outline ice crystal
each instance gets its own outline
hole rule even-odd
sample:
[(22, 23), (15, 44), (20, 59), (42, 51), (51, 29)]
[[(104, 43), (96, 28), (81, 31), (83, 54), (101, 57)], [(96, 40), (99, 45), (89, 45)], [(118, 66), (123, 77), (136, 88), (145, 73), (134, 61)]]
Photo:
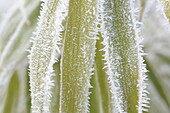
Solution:
[[(130, 1), (126, 1), (116, 0), (118, 1), (101, 0), (99, 6), (101, 14), (101, 25), (100, 29), (102, 36), (104, 39), (102, 43), (105, 46), (102, 50), (106, 53), (103, 55), (105, 62), (106, 60), (105, 67), (107, 70), (108, 79), (110, 84), (110, 90), (112, 94), (113, 104), (114, 107), (113, 112), (118, 113), (123, 113), (132, 112), (129, 107), (137, 112), (137, 111), (140, 113), (144, 110), (142, 106), (144, 106), (146, 102), (146, 100), (148, 100), (146, 96), (146, 89), (145, 91), (146, 86), (145, 82), (146, 78), (145, 72), (146, 72), (145, 66), (143, 64), (143, 60), (141, 54), (141, 46), (139, 45), (142, 39), (138, 36), (137, 25), (135, 14), (137, 10), (133, 8), (133, 1), (129, 0)], [(131, 94), (131, 97), (127, 96)]]
[(68, 16), (68, 19), (66, 25), (67, 25), (64, 39), (64, 43), (63, 50), (61, 58), (61, 87), (60, 92), (61, 90), (60, 96), (61, 94), (60, 101), (60, 113), (65, 113), (69, 112), (78, 113), (80, 112), (85, 113), (89, 112), (88, 108), (89, 104), (89, 88), (91, 88), (90, 81), (93, 69), (92, 67), (94, 62), (95, 47), (96, 39), (96, 34), (97, 34), (95, 30), (97, 27), (95, 16), (96, 11), (95, 7), (96, 3), (95, 1), (83, 0), (70, 0)]
[(31, 105), (32, 111), (34, 113), (39, 113), (41, 112), (46, 113), (50, 113), (49, 109), (51, 94), (51, 89), (54, 85), (52, 79), (51, 81), (51, 76), (53, 76), (53, 65), (56, 61), (56, 55), (61, 53), (60, 52), (57, 43), (61, 40), (60, 38), (60, 34), (63, 29), (62, 28), (62, 21), (65, 17), (67, 13), (67, 8), (68, 2), (69, 0), (64, 1), (58, 0), (47, 0), (42, 3), (42, 8), (40, 14), (40, 16), (38, 22), (38, 26), (33, 38), (32, 39), (33, 44), (30, 53), (30, 76), (31, 96), (31, 101), (32, 107)]

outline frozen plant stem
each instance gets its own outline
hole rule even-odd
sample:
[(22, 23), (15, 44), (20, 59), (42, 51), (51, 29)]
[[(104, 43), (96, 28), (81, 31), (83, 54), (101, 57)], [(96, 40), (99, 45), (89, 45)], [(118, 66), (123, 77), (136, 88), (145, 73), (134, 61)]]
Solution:
[(89, 93), (90, 95), (89, 88), (91, 87), (90, 82), (90, 80), (92, 73), (93, 68), (92, 68), (94, 60), (96, 37), (96, 33), (95, 30), (97, 26), (95, 21), (96, 19), (95, 15), (96, 1), (94, 0), (70, 0), (69, 5), (69, 9), (64, 38), (63, 52), (61, 58), (61, 75), (60, 102), (60, 113), (86, 113), (90, 110), (88, 110), (89, 102)]
[(51, 76), (53, 75), (53, 65), (56, 61), (57, 59), (56, 57), (59, 51), (59, 47), (57, 45), (60, 40), (60, 33), (62, 30), (62, 21), (64, 18), (68, 1), (68, 0), (63, 1), (61, 0), (44, 0), (40, 14), (40, 16), (38, 22), (38, 26), (36, 32), (34, 33), (33, 44), (31, 48), (30, 55), (30, 77), (31, 97), (31, 109), (32, 113), (49, 113), (50, 111), (50, 105), (52, 93), (51, 94), (51, 89), (54, 84)]
[(132, 5), (132, 0), (101, 0), (99, 8), (101, 8), (101, 20), (102, 18), (101, 27), (101, 32), (103, 39), (104, 37), (103, 45), (105, 46), (102, 50), (105, 52), (104, 57), (105, 62), (106, 60), (105, 67), (107, 69), (107, 73), (110, 86), (110, 90), (112, 94), (112, 101), (113, 107), (112, 112), (115, 113), (142, 113), (143, 109), (142, 106), (144, 106), (147, 99), (146, 96), (145, 91), (146, 85), (144, 82), (145, 78), (146, 80), (146, 75), (144, 73), (146, 72), (145, 68), (143, 64), (143, 60), (141, 56), (141, 48), (139, 44), (141, 40), (138, 36), (134, 14), (134, 9)]
[[(51, 97), (55, 93), (50, 93), (54, 82), (52, 81), (53, 65), (56, 61), (56, 56), (60, 56), (60, 49), (61, 49), (60, 72), (60, 86), (59, 113), (86, 113), (93, 110), (89, 110), (89, 99), (90, 95), (89, 88), (91, 88), (90, 79), (93, 71), (95, 67), (95, 80), (99, 93), (100, 93), (98, 98), (101, 103), (97, 105), (102, 108), (97, 108), (100, 112), (111, 113), (142, 113), (145, 109), (148, 98), (146, 96), (147, 91), (145, 90), (146, 86), (145, 82), (146, 78), (145, 72), (146, 72), (145, 66), (143, 62), (141, 46), (139, 45), (141, 41), (141, 37), (139, 37), (135, 14), (135, 10), (133, 7), (133, 0), (45, 0), (42, 6), (41, 15), (39, 19), (38, 26), (33, 41), (33, 45), (30, 52), (30, 79), (32, 112), (37, 113), (51, 113), (50, 109), (54, 110), (52, 106)], [(67, 14), (66, 20), (63, 28), (62, 21)], [(64, 27), (64, 33), (62, 42), (60, 38)], [(96, 59), (95, 56), (95, 48), (97, 47), (96, 54)], [(95, 39), (99, 39), (97, 44)], [(59, 47), (60, 43), (64, 44)], [(68, 16), (67, 13), (67, 6), (68, 8)], [(95, 61), (95, 66), (94, 65), (94, 59)]]

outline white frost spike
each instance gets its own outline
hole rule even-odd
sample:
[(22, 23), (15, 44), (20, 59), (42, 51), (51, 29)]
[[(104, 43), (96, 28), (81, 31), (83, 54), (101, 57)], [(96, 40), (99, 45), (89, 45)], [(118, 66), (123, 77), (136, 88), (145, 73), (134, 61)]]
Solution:
[(108, 79), (110, 84), (110, 90), (112, 94), (113, 104), (113, 113), (122, 113), (137, 112), (141, 113), (146, 110), (142, 108), (148, 102), (146, 87), (146, 82), (145, 84), (146, 77), (145, 73), (146, 71), (144, 63), (143, 65), (142, 51), (140, 43), (142, 39), (139, 35), (139, 31), (140, 23), (136, 21), (136, 16), (137, 10), (133, 8), (133, 0), (124, 1), (120, 0), (113, 1), (105, 0), (99, 0), (99, 12), (98, 10), (100, 16), (99, 21), (100, 27), (99, 31), (100, 31), (104, 39), (102, 43), (105, 47), (101, 50), (105, 52), (103, 56), (105, 61), (105, 67), (107, 70)]
[(96, 30), (97, 26), (96, 21), (96, 1), (90, 0), (70, 0), (69, 7), (68, 17), (67, 19), (64, 40), (64, 45), (62, 51), (60, 68), (61, 70), (61, 79), (60, 84), (61, 82), (60, 91), (60, 105), (59, 112), (62, 113), (70, 113), (68, 112), (77, 113), (85, 113), (89, 112), (89, 94), (90, 96), (89, 89), (89, 88), (93, 87), (90, 85), (90, 80), (92, 73), (94, 61), (95, 52), (96, 36), (97, 32)]
[[(150, 99), (149, 97), (148, 99), (147, 95), (150, 93), (146, 90), (147, 86), (147, 82), (146, 84), (147, 78), (146, 71), (147, 73), (146, 65), (144, 63), (143, 55), (146, 55), (143, 51), (142, 49), (143, 45), (140, 45), (143, 40), (142, 36), (141, 38), (140, 29), (141, 31), (140, 27), (137, 27), (141, 25), (138, 25), (142, 23), (138, 22), (138, 19), (134, 17), (137, 15), (134, 15), (138, 13), (132, 11), (135, 11), (133, 10), (132, 10), (131, 15), (133, 19), (134, 26), (136, 38), (136, 42), (138, 49), (137, 47), (138, 53), (138, 58), (139, 62), (138, 63), (138, 68), (139, 72), (138, 70), (139, 75), (138, 75), (139, 77), (137, 86), (138, 88), (138, 97), (139, 99), (137, 107), (138, 109), (138, 113), (142, 113), (144, 111), (149, 111), (146, 109), (150, 106), (148, 104)], [(134, 4), (132, 2), (131, 4), (131, 9), (133, 9), (135, 8)]]
[[(113, 111), (111, 112), (118, 113), (123, 113), (124, 111), (122, 107), (122, 100), (119, 98), (121, 93), (119, 82), (119, 81), (116, 80), (115, 76), (119, 76), (119, 74), (118, 73), (114, 73), (112, 70), (112, 59), (113, 59), (110, 55), (109, 51), (108, 51), (110, 47), (109, 46), (109, 36), (110, 34), (108, 32), (106, 27), (109, 27), (105, 25), (106, 23), (105, 19), (106, 13), (110, 12), (108, 11), (110, 10), (106, 11), (105, 10), (105, 4), (109, 3), (106, 1), (108, 0), (99, 0), (98, 7), (98, 11), (99, 15), (98, 19), (100, 26), (99, 30), (102, 34), (102, 36), (104, 39), (102, 43), (105, 47), (101, 50), (106, 52), (105, 53), (103, 56), (104, 56), (104, 60), (106, 61), (104, 69), (105, 68), (107, 68), (107, 72), (105, 73), (107, 73), (110, 86), (110, 90), (113, 95), (112, 94), (113, 103), (112, 103), (114, 107)], [(110, 20), (112, 20), (113, 17), (110, 16)], [(111, 36), (115, 34), (113, 32), (113, 34)], [(108, 15), (107, 17), (109, 18)]]
[(40, 112), (44, 113), (48, 113), (50, 112), (49, 108), (50, 106), (51, 90), (52, 86), (54, 86), (52, 79), (51, 81), (51, 77), (53, 74), (53, 64), (55, 63), (56, 59), (56, 54), (57, 56), (60, 52), (59, 53), (59, 48), (57, 44), (61, 39), (60, 37), (60, 33), (62, 30), (62, 21), (65, 17), (67, 13), (67, 7), (69, 0), (62, 1), (62, 0), (47, 0), (42, 3), (42, 8), (40, 14), (40, 16), (38, 22), (38, 26), (36, 32), (33, 34), (35, 35), (33, 39), (33, 46), (31, 47), (30, 56), (30, 77), (31, 97), (31, 104), (32, 112), (35, 113), (40, 113)]

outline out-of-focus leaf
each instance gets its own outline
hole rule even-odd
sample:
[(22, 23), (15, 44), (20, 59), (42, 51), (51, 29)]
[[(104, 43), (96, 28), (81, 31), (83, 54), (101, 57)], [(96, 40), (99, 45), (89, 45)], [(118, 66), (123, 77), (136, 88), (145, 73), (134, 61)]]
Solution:
[(149, 73), (149, 77), (152, 82), (157, 90), (159, 94), (166, 103), (166, 104), (168, 107), (169, 109), (170, 107), (169, 98), (167, 96), (166, 90), (167, 90), (165, 86), (164, 85), (164, 84), (159, 77), (161, 76), (157, 74), (159, 73), (156, 72), (156, 68), (155, 70), (152, 65), (154, 65), (150, 63), (152, 62), (149, 62), (146, 58), (145, 62), (147, 66), (148, 71), (149, 69), (148, 75)]
[(10, 83), (8, 87), (8, 90), (6, 94), (7, 94), (7, 96), (4, 109), (3, 113), (17, 113), (18, 111), (18, 104), (19, 104), (18, 102), (20, 94), (19, 93), (20, 87), (19, 85), (20, 83), (17, 72), (15, 72), (12, 77), (10, 81)]
[(156, 55), (162, 59), (162, 60), (168, 64), (170, 64), (170, 56), (163, 55), (165, 54), (163, 53), (157, 53)]

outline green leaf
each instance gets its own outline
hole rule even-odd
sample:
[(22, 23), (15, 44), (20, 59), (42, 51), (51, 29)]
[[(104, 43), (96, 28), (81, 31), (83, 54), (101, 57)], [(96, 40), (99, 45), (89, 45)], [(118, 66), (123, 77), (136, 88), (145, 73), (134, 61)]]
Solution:
[(82, 0), (70, 0), (69, 5), (69, 9), (65, 32), (65, 34), (63, 46), (63, 50), (61, 58), (61, 76), (60, 109), (60, 113), (68, 112), (72, 113), (76, 113), (83, 112), (85, 113), (89, 111), (88, 109), (89, 103), (88, 98), (89, 100), (89, 88), (91, 87), (90, 83), (90, 79), (92, 74), (94, 58), (95, 50), (95, 43), (96, 43), (95, 39), (96, 35), (95, 30), (97, 26), (95, 23), (96, 19), (95, 15), (96, 1)]
[(11, 78), (10, 83), (8, 87), (8, 91), (6, 97), (7, 95), (6, 100), (5, 107), (3, 113), (8, 113), (19, 112), (17, 111), (18, 105), (20, 103), (18, 103), (20, 95), (19, 92), (20, 88), (20, 84), (19, 86), (20, 82), (18, 76), (19, 75), (15, 72)]
[(38, 22), (38, 26), (35, 33), (34, 32), (33, 44), (31, 48), (30, 55), (30, 77), (31, 97), (31, 104), (32, 111), (30, 112), (50, 112), (50, 105), (52, 94), (51, 90), (54, 85), (54, 80), (52, 80), (53, 72), (53, 66), (56, 61), (57, 63), (57, 56), (59, 56), (60, 52), (58, 45), (58, 42), (61, 40), (60, 35), (61, 31), (63, 31), (62, 28), (62, 21), (65, 17), (65, 13), (67, 8), (68, 1), (52, 0), (44, 0), (44, 3), (42, 3), (42, 8)]
[(105, 67), (107, 70), (108, 80), (110, 85), (110, 89), (112, 94), (112, 98), (113, 106), (114, 108), (112, 112), (117, 113), (121, 113), (125, 112), (130, 113), (135, 113), (139, 112), (140, 113), (145, 110), (147, 110), (142, 107), (144, 106), (148, 106), (144, 103), (147, 103), (148, 98), (146, 96), (147, 91), (145, 90), (146, 86), (145, 82), (146, 78), (145, 71), (146, 73), (145, 65), (143, 65), (143, 62), (141, 47), (139, 44), (141, 41), (141, 37), (138, 36), (138, 32), (135, 15), (135, 10), (133, 4), (134, 3), (129, 0), (125, 1), (119, 0), (104, 0), (106, 1), (101, 1), (101, 9), (102, 13), (101, 14), (103, 19), (101, 23), (101, 33), (104, 40), (102, 43), (104, 46), (103, 51), (105, 52), (104, 57), (105, 62), (106, 60)]
[[(165, 84), (161, 81), (159, 73), (158, 74), (155, 68), (153, 68), (153, 64), (150, 62), (149, 61), (147, 58), (145, 61), (147, 65), (147, 69), (149, 70), (148, 75), (149, 73), (149, 77), (152, 82), (154, 85), (154, 86), (157, 90), (159, 94), (165, 102), (168, 107), (169, 108), (170, 108), (170, 104), (169, 99), (166, 92)], [(166, 58), (168, 57), (161, 55), (163, 54), (159, 54), (159, 56), (164, 57), (162, 58), (166, 61), (169, 60), (170, 62), (169, 58)]]

